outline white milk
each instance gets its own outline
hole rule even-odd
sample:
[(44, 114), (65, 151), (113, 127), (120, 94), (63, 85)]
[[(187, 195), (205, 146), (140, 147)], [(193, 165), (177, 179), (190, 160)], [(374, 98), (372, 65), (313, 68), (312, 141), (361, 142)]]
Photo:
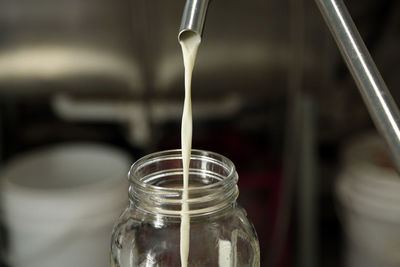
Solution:
[(193, 33), (189, 33), (182, 38), (180, 42), (182, 49), (185, 71), (185, 95), (183, 113), (182, 117), (181, 136), (182, 159), (183, 163), (183, 189), (181, 215), (180, 242), (180, 249), (181, 267), (187, 267), (188, 261), (189, 249), (190, 227), (190, 218), (188, 212), (189, 208), (187, 203), (188, 197), (189, 171), (189, 166), (191, 154), (192, 136), (192, 118), (191, 95), (191, 87), (192, 73), (199, 45), (200, 45), (201, 39), (200, 35)]

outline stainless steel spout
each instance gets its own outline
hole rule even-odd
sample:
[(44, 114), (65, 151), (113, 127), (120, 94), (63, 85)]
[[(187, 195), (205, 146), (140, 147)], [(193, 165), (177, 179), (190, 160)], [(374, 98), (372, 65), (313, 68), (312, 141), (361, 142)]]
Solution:
[(183, 36), (184, 36), (186, 32), (192, 32), (202, 35), (206, 14), (209, 2), (209, 0), (187, 0), (184, 9), (180, 29), (178, 35), (179, 42)]

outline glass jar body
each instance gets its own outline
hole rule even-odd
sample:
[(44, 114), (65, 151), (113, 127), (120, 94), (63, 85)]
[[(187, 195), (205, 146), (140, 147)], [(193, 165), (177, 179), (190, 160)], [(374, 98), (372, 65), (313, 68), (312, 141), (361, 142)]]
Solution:
[[(259, 251), (258, 240), (254, 229), (246, 214), (245, 210), (236, 204), (235, 204), (218, 214), (196, 218), (191, 218), (190, 231), (189, 259), (188, 266), (259, 266)], [(180, 219), (164, 217), (159, 217), (141, 212), (132, 202), (116, 223), (112, 237), (112, 249), (111, 266), (116, 267), (156, 266), (180, 266)]]
[[(181, 226), (182, 215), (181, 210), (183, 192), (181, 188), (181, 158), (177, 155), (178, 151), (168, 151), (161, 155), (149, 156), (144, 161), (140, 160), (132, 166), (129, 176), (131, 184), (129, 191), (130, 199), (129, 205), (115, 224), (112, 235), (111, 246), (111, 267), (157, 266), (181, 266), (180, 250)], [(235, 202), (238, 195), (237, 180), (238, 176), (232, 162), (220, 155), (202, 151), (192, 151), (190, 170), (188, 200), (190, 225), (188, 266), (231, 267), (256, 267), (260, 266), (259, 246), (256, 232), (245, 211)]]

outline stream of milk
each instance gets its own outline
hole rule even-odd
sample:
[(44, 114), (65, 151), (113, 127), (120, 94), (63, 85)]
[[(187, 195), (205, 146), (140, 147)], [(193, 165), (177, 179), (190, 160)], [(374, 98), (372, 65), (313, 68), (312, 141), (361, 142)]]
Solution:
[(181, 129), (181, 144), (182, 152), (183, 174), (183, 187), (182, 202), (181, 215), (180, 238), (180, 251), (181, 267), (187, 267), (188, 262), (189, 250), (190, 228), (189, 206), (187, 202), (188, 198), (189, 172), (189, 167), (191, 154), (192, 136), (192, 116), (191, 93), (191, 86), (192, 74), (195, 61), (199, 45), (200, 45), (201, 39), (200, 35), (193, 33), (187, 33), (180, 41), (184, 61), (185, 73), (185, 95)]

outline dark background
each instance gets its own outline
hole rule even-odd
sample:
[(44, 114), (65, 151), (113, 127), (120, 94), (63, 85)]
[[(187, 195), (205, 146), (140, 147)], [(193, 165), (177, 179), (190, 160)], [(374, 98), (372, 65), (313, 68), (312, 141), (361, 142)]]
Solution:
[[(267, 267), (268, 257), (274, 249), (281, 266), (296, 266), (301, 244), (299, 229), (299, 188), (302, 183), (298, 169), (294, 170), (294, 183), (289, 185), (282, 179), (290, 165), (281, 161), (285, 156), (285, 142), (295, 142), (299, 133), (289, 122), (294, 103), (293, 90), (300, 90), (310, 107), (313, 133), (312, 157), (315, 161), (315, 174), (316, 188), (314, 197), (316, 250), (315, 257), (318, 266), (341, 266), (343, 235), (336, 215), (333, 185), (340, 168), (340, 147), (347, 138), (373, 127), (357, 89), (313, 1), (253, 0), (249, 1), (215, 0), (210, 5), (206, 26), (193, 77), (193, 148), (211, 150), (227, 156), (235, 163), (239, 174), (240, 202), (247, 210), (259, 235), (261, 249), (262, 265)], [(105, 143), (127, 151), (136, 159), (148, 153), (180, 146), (180, 119), (183, 102), (183, 65), (176, 37), (184, 1), (108, 0), (39, 0), (35, 1), (15, 0), (0, 0), (0, 165), (5, 166), (10, 159), (22, 153), (54, 144), (75, 141), (87, 141)], [(346, 0), (346, 4), (362, 36), (396, 101), (400, 99), (400, 57), (398, 53), (400, 34), (400, 2), (393, 0)], [(60, 99), (74, 105), (96, 105), (123, 106), (118, 116), (104, 118), (90, 114), (72, 115), (59, 107)], [(287, 235), (276, 235), (276, 225), (285, 186), (290, 186), (289, 209), (284, 212), (288, 220)], [(54, 62), (53, 54), (75, 51), (88, 56), (72, 58), (66, 63)], [(107, 59), (94, 64), (84, 63), (107, 54)], [(39, 60), (26, 56), (37, 53), (38, 49), (44, 52)], [(300, 158), (289, 154), (286, 158), (301, 164)], [(6, 246), (6, 232), (2, 231), (1, 242)], [(292, 82), (297, 76), (300, 80), (297, 87)], [(295, 120), (305, 119), (298, 114)], [(301, 6), (293, 7), (294, 2)]]

